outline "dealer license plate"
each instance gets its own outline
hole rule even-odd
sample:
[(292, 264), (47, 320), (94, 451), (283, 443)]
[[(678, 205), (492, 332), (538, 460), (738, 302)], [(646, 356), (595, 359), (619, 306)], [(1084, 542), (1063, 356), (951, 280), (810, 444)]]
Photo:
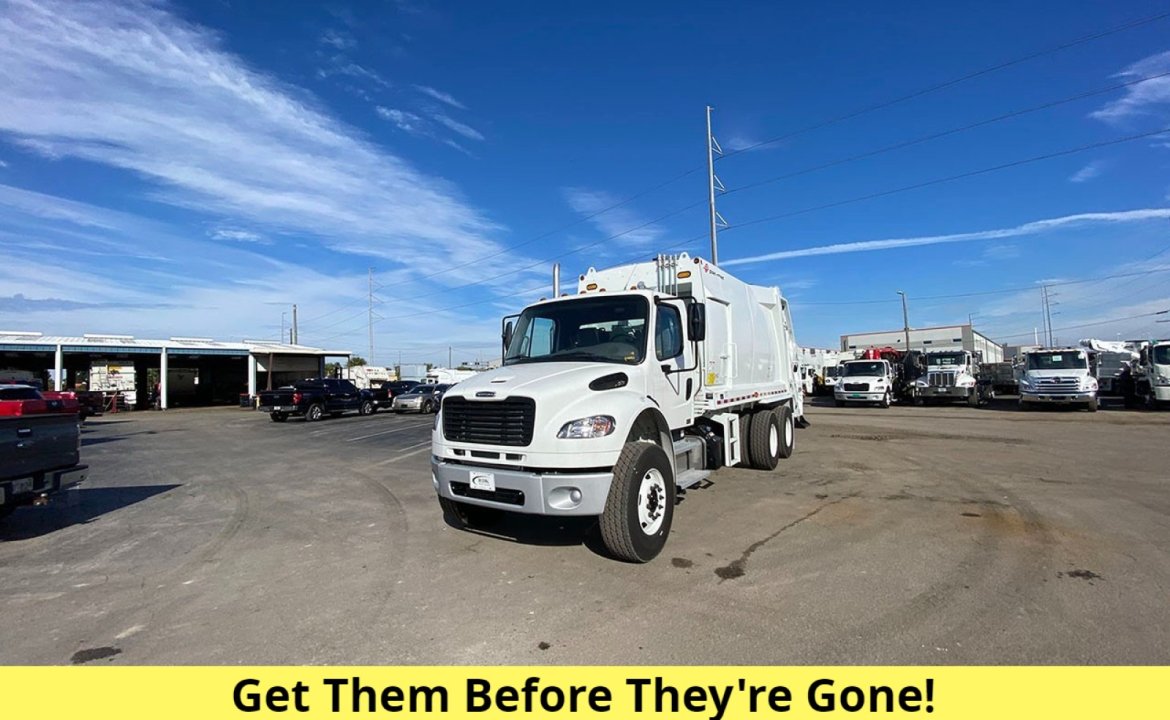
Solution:
[(27, 478), (14, 481), (11, 486), (12, 490), (11, 491), (13, 495), (18, 495), (24, 493), (32, 492), (34, 487), (32, 478)]
[(470, 489), (477, 490), (488, 492), (496, 492), (494, 473), (471, 472), (470, 477)]
[(863, 396), (859, 394), (852, 394), (848, 396), (848, 397), (852, 399), (863, 399)]
[(939, 388), (935, 388), (935, 392), (938, 393), (946, 393), (948, 389), (941, 387), (937, 387)]

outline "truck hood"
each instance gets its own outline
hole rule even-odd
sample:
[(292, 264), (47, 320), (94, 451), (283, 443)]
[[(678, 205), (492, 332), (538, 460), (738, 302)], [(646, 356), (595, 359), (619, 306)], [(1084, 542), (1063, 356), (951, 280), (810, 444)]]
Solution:
[(879, 382), (887, 380), (886, 376), (880, 375), (869, 376), (867, 375), (854, 375), (852, 376), (844, 376), (837, 378), (837, 382), (842, 383), (868, 382), (873, 383)]
[(635, 366), (589, 362), (535, 362), (502, 367), (479, 374), (452, 387), (445, 395), (472, 398), (492, 397), (502, 399), (515, 395), (532, 396), (576, 389), (587, 393), (589, 383), (598, 378), (623, 371), (633, 382), (638, 374)]

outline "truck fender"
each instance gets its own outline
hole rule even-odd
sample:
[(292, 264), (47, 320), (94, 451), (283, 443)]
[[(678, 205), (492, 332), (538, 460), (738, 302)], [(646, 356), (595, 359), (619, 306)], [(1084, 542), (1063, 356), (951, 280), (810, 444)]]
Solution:
[(626, 442), (648, 441), (653, 442), (663, 448), (673, 463), (674, 456), (672, 435), (668, 424), (663, 414), (655, 407), (646, 407), (636, 418), (627, 436)]

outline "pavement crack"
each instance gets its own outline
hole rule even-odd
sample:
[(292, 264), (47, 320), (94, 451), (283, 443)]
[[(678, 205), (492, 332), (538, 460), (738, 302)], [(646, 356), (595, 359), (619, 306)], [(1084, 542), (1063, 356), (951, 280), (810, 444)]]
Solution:
[(804, 515), (786, 524), (768, 536), (752, 544), (744, 550), (740, 557), (729, 564), (715, 569), (715, 574), (720, 578), (720, 582), (741, 577), (746, 574), (746, 564), (751, 555), (769, 542), (788, 530), (811, 518), (827, 508), (849, 499), (857, 497), (859, 493), (853, 493), (818, 506)]

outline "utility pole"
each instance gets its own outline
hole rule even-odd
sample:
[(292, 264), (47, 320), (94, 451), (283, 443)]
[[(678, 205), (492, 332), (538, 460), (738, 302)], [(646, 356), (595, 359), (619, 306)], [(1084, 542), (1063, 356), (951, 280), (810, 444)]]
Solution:
[(711, 114), (713, 108), (707, 105), (706, 110), (707, 136), (707, 156), (709, 188), (709, 211), (711, 254), (711, 265), (718, 265), (717, 235), (719, 227), (727, 227), (727, 223), (717, 211), (715, 201), (717, 191), (726, 192), (725, 187), (715, 174), (714, 169), (714, 159), (716, 154), (722, 157), (723, 151), (712, 133)]
[(1053, 331), (1051, 317), (1051, 298), (1056, 295), (1049, 293), (1048, 286), (1044, 285), (1042, 289), (1043, 307), (1044, 311), (1047, 347), (1053, 347), (1054, 342), (1053, 337)]
[(371, 266), (368, 271), (368, 330), (369, 352), (368, 362), (373, 365), (374, 359), (373, 310), (373, 282), (372, 275), (373, 269)]
[(281, 315), (281, 319), (280, 342), (283, 343), (285, 338), (285, 319), (287, 312), (282, 310)]
[(453, 347), (449, 346), (448, 351), (449, 351), (448, 366), (449, 369), (453, 369), (452, 358), (452, 348)]
[(896, 291), (901, 297), (904, 320), (905, 349), (908, 353), (910, 349), (910, 340), (908, 318), (907, 301), (905, 292), (901, 291)]
[(293, 303), (292, 312), (292, 344), (295, 345), (299, 343), (299, 333), (297, 315), (297, 305)]

